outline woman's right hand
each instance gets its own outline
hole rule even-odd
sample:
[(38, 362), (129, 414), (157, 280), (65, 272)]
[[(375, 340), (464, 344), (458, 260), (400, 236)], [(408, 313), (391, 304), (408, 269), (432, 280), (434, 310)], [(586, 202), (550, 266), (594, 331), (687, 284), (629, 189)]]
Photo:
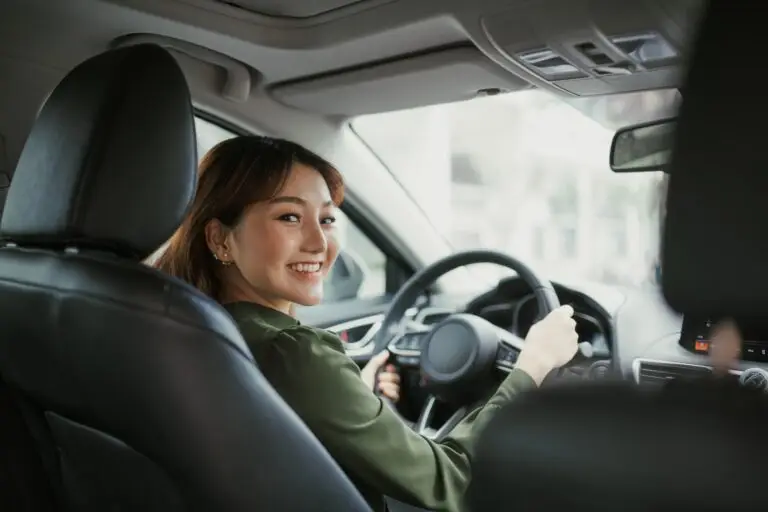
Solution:
[(737, 325), (733, 320), (727, 319), (720, 322), (713, 327), (710, 337), (710, 346), (709, 353), (714, 373), (718, 375), (728, 375), (729, 371), (733, 370), (738, 368), (738, 364), (741, 357), (742, 341), (742, 335)]
[(576, 324), (573, 318), (574, 310), (570, 305), (564, 305), (552, 311), (543, 319), (531, 327), (525, 339), (525, 343), (516, 363), (516, 368), (523, 370), (539, 385), (550, 371), (567, 363), (574, 357), (578, 348), (578, 336), (575, 328)]

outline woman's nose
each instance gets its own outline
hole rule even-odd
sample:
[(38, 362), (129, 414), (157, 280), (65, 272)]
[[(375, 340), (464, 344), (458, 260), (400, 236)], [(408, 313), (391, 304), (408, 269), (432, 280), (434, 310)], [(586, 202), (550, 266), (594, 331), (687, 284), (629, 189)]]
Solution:
[(315, 254), (324, 253), (327, 249), (327, 238), (319, 222), (305, 224), (302, 250), (309, 253)]

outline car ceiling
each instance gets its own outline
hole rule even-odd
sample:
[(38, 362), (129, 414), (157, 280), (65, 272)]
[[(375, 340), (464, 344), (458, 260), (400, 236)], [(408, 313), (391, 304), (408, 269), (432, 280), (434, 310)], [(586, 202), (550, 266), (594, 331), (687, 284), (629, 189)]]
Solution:
[[(338, 129), (340, 121), (356, 115), (472, 98), (486, 91), (501, 92), (540, 87), (567, 96), (589, 96), (677, 86), (701, 0), (651, 0), (618, 2), (614, 0), (167, 0), (3, 0), (0, 13), (0, 171), (10, 174), (32, 121), (48, 93), (63, 75), (82, 60), (116, 45), (150, 41), (164, 45), (176, 55), (190, 83), (196, 106), (225, 120), (303, 141), (301, 131)], [(617, 48), (608, 41), (609, 36), (656, 32), (677, 50), (679, 56), (658, 65), (619, 75), (596, 75), (593, 64), (579, 49), (586, 43), (611, 52)], [(518, 52), (549, 48), (578, 69), (579, 74), (548, 79), (519, 61)]]

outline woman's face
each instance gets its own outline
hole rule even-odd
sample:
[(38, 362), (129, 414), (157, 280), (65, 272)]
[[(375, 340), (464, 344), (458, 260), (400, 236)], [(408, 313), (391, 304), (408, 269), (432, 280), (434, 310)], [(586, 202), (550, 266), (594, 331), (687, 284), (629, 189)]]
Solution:
[(323, 281), (338, 255), (338, 244), (335, 234), (335, 209), (328, 186), (321, 174), (312, 168), (297, 164), (293, 167), (285, 185), (272, 200), (251, 205), (244, 213), (238, 225), (226, 234), (224, 249), (234, 264), (223, 268), (225, 296), (228, 300), (244, 300), (255, 301), (285, 312), (290, 311), (291, 304), (314, 305), (319, 303), (323, 296)]

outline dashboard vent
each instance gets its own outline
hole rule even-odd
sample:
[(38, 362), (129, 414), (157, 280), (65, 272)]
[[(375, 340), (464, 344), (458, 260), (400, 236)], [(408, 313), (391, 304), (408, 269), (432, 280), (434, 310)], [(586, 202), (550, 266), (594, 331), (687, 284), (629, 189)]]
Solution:
[(672, 363), (654, 362), (638, 360), (636, 363), (636, 369), (635, 376), (638, 384), (643, 385), (660, 386), (667, 382), (677, 379), (693, 379), (704, 376), (711, 373), (711, 369), (705, 366), (687, 365)]

